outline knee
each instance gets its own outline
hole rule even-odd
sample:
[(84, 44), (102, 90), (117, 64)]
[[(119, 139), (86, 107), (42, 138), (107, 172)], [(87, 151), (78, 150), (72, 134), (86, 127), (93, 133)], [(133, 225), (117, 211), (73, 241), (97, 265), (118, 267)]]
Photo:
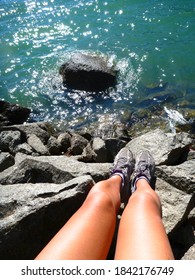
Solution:
[(145, 192), (136, 191), (132, 196), (132, 198), (136, 198), (136, 200), (140, 201), (142, 204), (149, 203), (154, 200), (155, 200), (154, 195), (150, 193), (145, 191)]
[(156, 206), (160, 211), (161, 213), (161, 204), (160, 199), (158, 195), (155, 191), (151, 189), (152, 190), (146, 191), (137, 191), (131, 196), (130, 200), (136, 199), (136, 203), (139, 205), (145, 206), (153, 204), (153, 205), (157, 205)]
[(89, 203), (96, 209), (100, 209), (98, 208), (104, 209), (109, 211), (114, 208), (114, 205), (113, 200), (111, 196), (107, 191), (102, 188), (101, 184), (97, 183), (91, 190), (89, 194), (87, 199), (88, 203)]

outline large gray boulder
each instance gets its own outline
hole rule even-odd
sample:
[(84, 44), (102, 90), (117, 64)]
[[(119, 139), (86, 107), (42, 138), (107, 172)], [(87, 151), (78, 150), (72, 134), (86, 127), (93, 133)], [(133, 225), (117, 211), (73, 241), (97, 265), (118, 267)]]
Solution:
[(14, 165), (15, 161), (13, 156), (10, 153), (6, 152), (0, 152), (0, 172), (1, 172), (13, 165)]
[(178, 259), (185, 258), (185, 253), (187, 258), (195, 259), (195, 255), (193, 255), (192, 246), (193, 248), (195, 239), (194, 240), (195, 212), (195, 198), (194, 194), (188, 194), (176, 188), (170, 184), (159, 178), (158, 177), (156, 185), (156, 192), (158, 193), (161, 200), (162, 208), (162, 216), (165, 229), (168, 235), (175, 258)]
[(61, 169), (57, 168), (53, 165), (51, 163), (39, 161), (32, 158), (26, 158), (18, 164), (16, 164), (11, 168), (8, 169), (0, 174), (0, 184), (4, 185), (13, 184), (17, 184), (22, 183), (20, 184), (29, 183), (61, 183), (66, 182), (70, 180), (75, 177), (68, 171), (65, 171)]
[(107, 157), (107, 151), (105, 141), (99, 137), (95, 137), (93, 140), (92, 144), (92, 148), (93, 150), (96, 154), (96, 156), (95, 161), (98, 162), (106, 162), (108, 160)]
[(49, 154), (54, 155), (60, 155), (62, 152), (62, 147), (59, 141), (54, 136), (50, 136), (50, 137), (47, 143), (47, 147)]
[(19, 131), (15, 131), (10, 130), (6, 131), (1, 131), (0, 134), (0, 150), (4, 151), (5, 152), (9, 152), (14, 153), (15, 147), (20, 144), (21, 144), (21, 132)]
[(64, 85), (70, 88), (92, 92), (97, 92), (104, 91), (110, 87), (116, 86), (116, 76), (117, 72), (113, 69), (115, 68), (109, 66), (107, 61), (100, 56), (96, 56), (88, 54), (76, 53), (71, 56), (70, 60), (64, 63), (60, 68), (59, 72), (62, 76)]
[(29, 145), (27, 143), (23, 143), (18, 145), (17, 146), (15, 149), (15, 153), (23, 153), (29, 155), (33, 154), (34, 152), (33, 148)]
[(191, 195), (184, 192), (175, 188), (170, 184), (163, 180), (159, 178), (158, 177), (156, 184), (156, 192), (158, 193), (161, 200), (162, 208), (162, 214), (163, 220), (166, 230), (168, 234), (172, 232), (173, 231), (175, 227), (184, 222), (188, 219), (188, 217), (194, 206), (194, 198), (192, 194)]
[(77, 134), (73, 134), (71, 138), (71, 147), (69, 148), (69, 152), (74, 155), (78, 155), (82, 154), (82, 153), (84, 149), (87, 145), (88, 144), (88, 140), (81, 136), (82, 135)]
[(145, 150), (146, 149), (152, 152), (152, 154), (155, 160), (156, 165), (172, 165), (177, 164), (182, 161), (186, 158), (189, 151), (190, 145), (192, 144), (192, 140), (188, 133), (181, 132), (176, 134), (174, 133), (166, 133), (162, 130), (156, 129), (133, 139), (126, 145), (129, 147), (136, 157), (137, 153), (141, 150)]
[(67, 132), (63, 132), (65, 133), (61, 133), (58, 137), (57, 140), (59, 143), (61, 147), (61, 150), (64, 152), (66, 152), (70, 146), (71, 144), (71, 135)]
[(0, 239), (0, 259), (33, 259), (54, 235), (82, 204), (94, 182), (90, 176), (84, 176), (73, 179), (66, 183), (60, 184), (38, 183), (40, 184), (20, 184), (0, 186)]
[(156, 174), (165, 181), (169, 183), (176, 188), (186, 192), (190, 194), (195, 193), (195, 159), (191, 159), (193, 160), (185, 161), (184, 163), (174, 166), (168, 166), (164, 165), (156, 167)]
[(38, 137), (34, 134), (30, 134), (28, 138), (27, 137), (27, 142), (28, 144), (33, 150), (41, 155), (49, 155), (48, 149), (47, 148), (43, 143), (39, 137)]
[(71, 157), (65, 156), (42, 156), (36, 157), (30, 156), (23, 154), (18, 153), (15, 158), (15, 165), (4, 171), (0, 173), (0, 183), (5, 185), (9, 184), (24, 183), (32, 182), (36, 183), (40, 182), (61, 183), (71, 179), (75, 177), (86, 175), (91, 175), (96, 182), (103, 179), (108, 178), (109, 174), (112, 164), (106, 163), (86, 163), (78, 161)]

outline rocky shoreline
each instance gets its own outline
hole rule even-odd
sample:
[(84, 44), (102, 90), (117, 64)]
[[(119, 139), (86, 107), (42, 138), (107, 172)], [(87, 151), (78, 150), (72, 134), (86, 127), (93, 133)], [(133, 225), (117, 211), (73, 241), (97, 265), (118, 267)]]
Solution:
[[(161, 198), (163, 210), (163, 219), (176, 259), (195, 259), (195, 239), (194, 235), (195, 221), (195, 197), (194, 193), (195, 187), (195, 152), (193, 148), (194, 142), (192, 135), (186, 132), (171, 133), (158, 129), (150, 130), (132, 138), (121, 132), (115, 135), (98, 135), (92, 132), (58, 131), (49, 123), (22, 123), (7, 122), (5, 115), (1, 118), (0, 135), (0, 228), (0, 259), (33, 259), (41, 249), (82, 204), (88, 192), (95, 182), (108, 178), (114, 157), (123, 146), (129, 146), (135, 156), (140, 149), (149, 149), (155, 158), (156, 166), (156, 190)], [(115, 244), (114, 238), (108, 259), (113, 259)], [(120, 209), (123, 211), (123, 204)]]

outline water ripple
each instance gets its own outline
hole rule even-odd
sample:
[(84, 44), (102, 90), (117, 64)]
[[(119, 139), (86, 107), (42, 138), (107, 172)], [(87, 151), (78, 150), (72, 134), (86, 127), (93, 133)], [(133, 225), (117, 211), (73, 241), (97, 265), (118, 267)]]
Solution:
[[(22, 105), (31, 107), (34, 113), (33, 117), (37, 120), (55, 119), (76, 125), (82, 121), (92, 121), (99, 117), (110, 113), (117, 118), (125, 110), (133, 111), (139, 108), (139, 104), (147, 99), (148, 89), (162, 87), (167, 82), (171, 85), (182, 85), (181, 90), (177, 91), (177, 98), (172, 106), (181, 106), (183, 101), (194, 102), (193, 94), (189, 93), (195, 91), (187, 89), (194, 88), (195, 56), (194, 51), (195, 5), (193, 1), (153, 1), (145, 3), (138, 1), (120, 1), (81, 0), (77, 1), (49, 0), (41, 1), (35, 0), (15, 1), (0, 0), (0, 56), (1, 60), (0, 83), (1, 97), (9, 101), (17, 102)], [(76, 50), (85, 51), (99, 54), (103, 53), (110, 58), (110, 63), (115, 63), (120, 72), (117, 87), (108, 93), (101, 96), (96, 96), (77, 91), (69, 91), (63, 87), (61, 78), (58, 73), (59, 66), (68, 58), (71, 52)], [(156, 95), (149, 103), (155, 102)], [(188, 93), (182, 95), (183, 90)]]

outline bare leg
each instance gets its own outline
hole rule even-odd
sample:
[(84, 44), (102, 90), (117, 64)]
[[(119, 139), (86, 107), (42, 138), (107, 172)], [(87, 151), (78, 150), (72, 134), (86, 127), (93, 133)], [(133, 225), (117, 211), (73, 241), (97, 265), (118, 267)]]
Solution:
[(82, 206), (70, 219), (39, 254), (36, 259), (77, 259), (106, 259), (114, 233), (116, 221), (116, 215), (119, 209), (120, 203), (120, 188), (122, 180), (120, 176), (116, 175), (109, 179), (98, 183), (92, 188)]
[(137, 181), (136, 186), (137, 188), (130, 198), (128, 204), (125, 209), (122, 216), (119, 228), (115, 259), (160, 259), (174, 259), (174, 257), (162, 222), (161, 215), (161, 206), (159, 198), (154, 190), (153, 190), (145, 179), (141, 179)]

